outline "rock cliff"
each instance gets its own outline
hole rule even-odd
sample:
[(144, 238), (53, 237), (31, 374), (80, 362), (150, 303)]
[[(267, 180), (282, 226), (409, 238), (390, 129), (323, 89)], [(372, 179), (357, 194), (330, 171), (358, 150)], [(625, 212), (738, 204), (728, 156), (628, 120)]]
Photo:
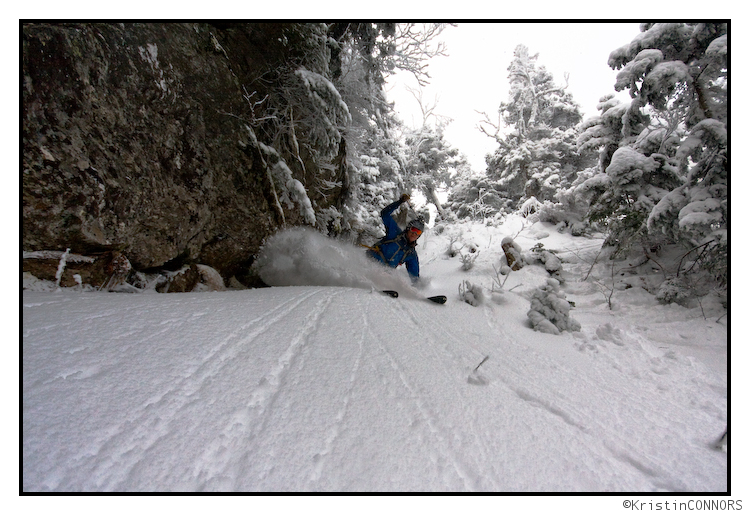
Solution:
[[(247, 270), (264, 239), (283, 223), (295, 225), (305, 220), (295, 211), (284, 212), (276, 198), (263, 149), (259, 102), (274, 89), (279, 68), (302, 59), (290, 38), (289, 24), (246, 24), (142, 23), (134, 24), (27, 24), (23, 26), (22, 185), (23, 251), (66, 251), (83, 255), (125, 255), (135, 270), (177, 269), (188, 264), (202, 263), (218, 270), (226, 282), (234, 276), (247, 285), (254, 283)], [(315, 173), (314, 164), (300, 151), (294, 159), (287, 159), (293, 176), (305, 183), (305, 175)], [(316, 205), (324, 200), (310, 197)], [(329, 203), (337, 197), (329, 192)]]

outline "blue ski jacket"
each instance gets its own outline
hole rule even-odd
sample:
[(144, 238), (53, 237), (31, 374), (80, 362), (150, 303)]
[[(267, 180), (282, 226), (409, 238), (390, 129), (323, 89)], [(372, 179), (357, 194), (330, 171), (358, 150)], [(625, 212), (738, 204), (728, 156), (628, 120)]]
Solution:
[(402, 203), (400, 199), (385, 207), (380, 213), (386, 230), (386, 235), (368, 250), (367, 254), (371, 257), (393, 268), (405, 263), (408, 274), (414, 282), (419, 278), (419, 263), (416, 248), (416, 242), (410, 243), (406, 237), (405, 231), (401, 230), (391, 215)]

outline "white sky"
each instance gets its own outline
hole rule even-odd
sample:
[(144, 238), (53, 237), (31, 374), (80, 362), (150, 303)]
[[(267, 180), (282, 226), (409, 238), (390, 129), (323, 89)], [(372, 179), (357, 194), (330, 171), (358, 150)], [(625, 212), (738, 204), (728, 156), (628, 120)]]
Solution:
[[(543, 65), (552, 73), (557, 84), (564, 84), (564, 72), (570, 73), (568, 90), (580, 105), (585, 118), (597, 115), (596, 104), (603, 95), (613, 93), (616, 74), (607, 64), (610, 52), (629, 43), (640, 32), (638, 23), (555, 23), (460, 23), (455, 27), (447, 27), (439, 37), (446, 42), (448, 57), (433, 58), (429, 63), (430, 85), (423, 90), (423, 100), (428, 106), (437, 103), (436, 113), (453, 119), (446, 131), (446, 139), (468, 157), (474, 171), (485, 170), (484, 155), (496, 149), (496, 142), (475, 129), (482, 116), (475, 111), (485, 111), (496, 124), (498, 104), (508, 99), (508, 70), (517, 44), (526, 44), (531, 55), (538, 53), (537, 66)], [(421, 125), (421, 114), (418, 103), (406, 87), (417, 88), (417, 82), (410, 73), (399, 73), (389, 80), (388, 98), (396, 103), (396, 111), (407, 125)], [(625, 101), (629, 98), (626, 91), (617, 95)]]

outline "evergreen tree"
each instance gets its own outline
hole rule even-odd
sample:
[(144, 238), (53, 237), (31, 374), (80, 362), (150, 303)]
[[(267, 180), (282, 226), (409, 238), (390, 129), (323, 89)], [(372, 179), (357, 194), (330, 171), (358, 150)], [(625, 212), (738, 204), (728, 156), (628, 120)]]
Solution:
[(486, 223), (502, 216), (502, 213), (513, 210), (513, 202), (505, 196), (504, 192), (499, 188), (497, 182), (489, 179), (484, 172), (476, 173), (467, 167), (461, 169), (455, 178), (447, 202), (447, 208), (459, 218), (468, 218)]
[[(622, 103), (613, 93), (602, 97), (597, 105), (600, 114), (587, 119), (579, 125), (581, 133), (577, 141), (579, 151), (595, 150), (599, 152), (599, 167), (601, 171), (606, 170), (610, 163), (614, 152), (620, 147), (634, 142), (637, 136), (643, 129), (650, 118), (644, 116), (639, 121), (637, 117), (638, 111), (634, 113), (629, 112), (631, 105), (627, 103)], [(630, 121), (628, 129), (624, 125), (625, 118)], [(637, 120), (639, 123), (632, 123)]]
[(351, 122), (345, 129), (345, 146), (340, 149), (336, 165), (339, 169), (338, 181), (344, 187), (337, 208), (334, 232), (345, 234), (356, 240), (370, 241), (382, 229), (378, 214), (382, 208), (408, 189), (404, 179), (406, 169), (404, 148), (398, 138), (402, 128), (394, 113), (393, 104), (387, 101), (383, 87), (387, 76), (397, 70), (411, 71), (421, 84), (429, 79), (426, 62), (430, 57), (444, 54), (441, 43), (433, 49), (431, 44), (444, 28), (444, 24), (416, 24), (368, 23), (334, 23), (329, 28), (329, 45), (333, 48), (331, 65), (335, 84), (351, 112)]
[[(499, 188), (505, 191), (506, 196), (515, 201), (522, 201), (533, 196), (541, 201), (553, 199), (556, 192), (574, 179), (577, 172), (589, 166), (590, 157), (584, 152), (579, 152), (576, 143), (578, 134), (576, 126), (582, 119), (579, 106), (565, 90), (567, 86), (558, 86), (544, 66), (536, 66), (538, 54), (531, 56), (524, 44), (515, 48), (514, 58), (509, 67), (510, 94), (508, 102), (501, 103), (499, 110), (503, 124), (513, 129), (507, 136), (500, 136), (500, 127), (496, 126), (493, 136), (500, 146), (488, 160), (487, 177), (496, 181)], [(486, 120), (484, 125), (492, 125)], [(489, 134), (485, 126), (484, 133)]]
[(434, 126), (426, 124), (418, 129), (407, 131), (405, 137), (405, 160), (406, 172), (405, 176), (407, 188), (421, 190), (425, 195), (436, 207), (441, 217), (445, 218), (446, 212), (437, 194), (438, 189), (450, 187), (456, 174), (468, 166), (466, 158), (447, 142), (444, 137), (444, 124), (440, 123)]
[[(335, 83), (350, 110), (352, 121), (344, 130), (346, 144), (341, 149), (337, 163), (339, 171), (338, 180), (343, 187), (339, 196), (337, 220), (330, 232), (345, 235), (353, 239), (368, 241), (377, 234), (379, 223), (378, 213), (380, 209), (398, 195), (403, 189), (402, 169), (397, 160), (401, 149), (392, 134), (397, 122), (394, 117), (392, 105), (386, 101), (383, 91), (384, 78), (377, 59), (382, 59), (379, 48), (375, 45), (377, 26), (373, 24), (335, 24), (330, 32), (339, 39), (335, 41), (336, 51), (336, 76)], [(392, 28), (387, 25), (385, 34), (392, 34)], [(359, 40), (357, 34), (364, 34), (364, 40)], [(372, 54), (377, 49), (377, 55)]]
[[(609, 60), (610, 67), (620, 69), (615, 86), (616, 90), (628, 89), (633, 100), (628, 108), (608, 117), (606, 108), (598, 121), (589, 125), (579, 141), (582, 146), (597, 146), (601, 149), (600, 160), (601, 172), (582, 184), (582, 189), (601, 192), (592, 204), (589, 216), (606, 222), (610, 231), (609, 242), (620, 247), (652, 248), (657, 244), (681, 243), (696, 253), (691, 258), (694, 271), (701, 267), (712, 272), (722, 284), (726, 284), (727, 270), (728, 179), (729, 175), (727, 156), (727, 26), (722, 23), (667, 23), (663, 24), (643, 24), (641, 33), (631, 43), (611, 52)], [(623, 123), (617, 135), (617, 118)]]

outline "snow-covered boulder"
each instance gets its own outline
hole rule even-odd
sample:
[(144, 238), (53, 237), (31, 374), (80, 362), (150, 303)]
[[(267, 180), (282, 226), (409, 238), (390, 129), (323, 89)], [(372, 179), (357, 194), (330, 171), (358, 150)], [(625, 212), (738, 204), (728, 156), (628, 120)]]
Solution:
[(557, 280), (550, 278), (545, 285), (538, 288), (533, 294), (531, 301), (531, 308), (527, 314), (534, 330), (551, 334), (559, 334), (563, 331), (580, 331), (581, 327), (580, 323), (569, 316), (571, 306), (564, 293), (560, 291), (560, 284)]
[(164, 272), (166, 277), (156, 286), (156, 290), (160, 292), (193, 292), (222, 291), (226, 290), (224, 282), (219, 272), (213, 268), (202, 264), (191, 264), (183, 267), (179, 270), (174, 272)]
[(193, 292), (208, 291), (225, 291), (226, 289), (223, 279), (218, 271), (213, 268), (206, 265), (196, 264), (200, 276), (199, 281), (192, 289)]
[(514, 271), (520, 270), (523, 266), (523, 261), (521, 256), (522, 248), (509, 236), (502, 239), (501, 245), (506, 258), (507, 266)]

